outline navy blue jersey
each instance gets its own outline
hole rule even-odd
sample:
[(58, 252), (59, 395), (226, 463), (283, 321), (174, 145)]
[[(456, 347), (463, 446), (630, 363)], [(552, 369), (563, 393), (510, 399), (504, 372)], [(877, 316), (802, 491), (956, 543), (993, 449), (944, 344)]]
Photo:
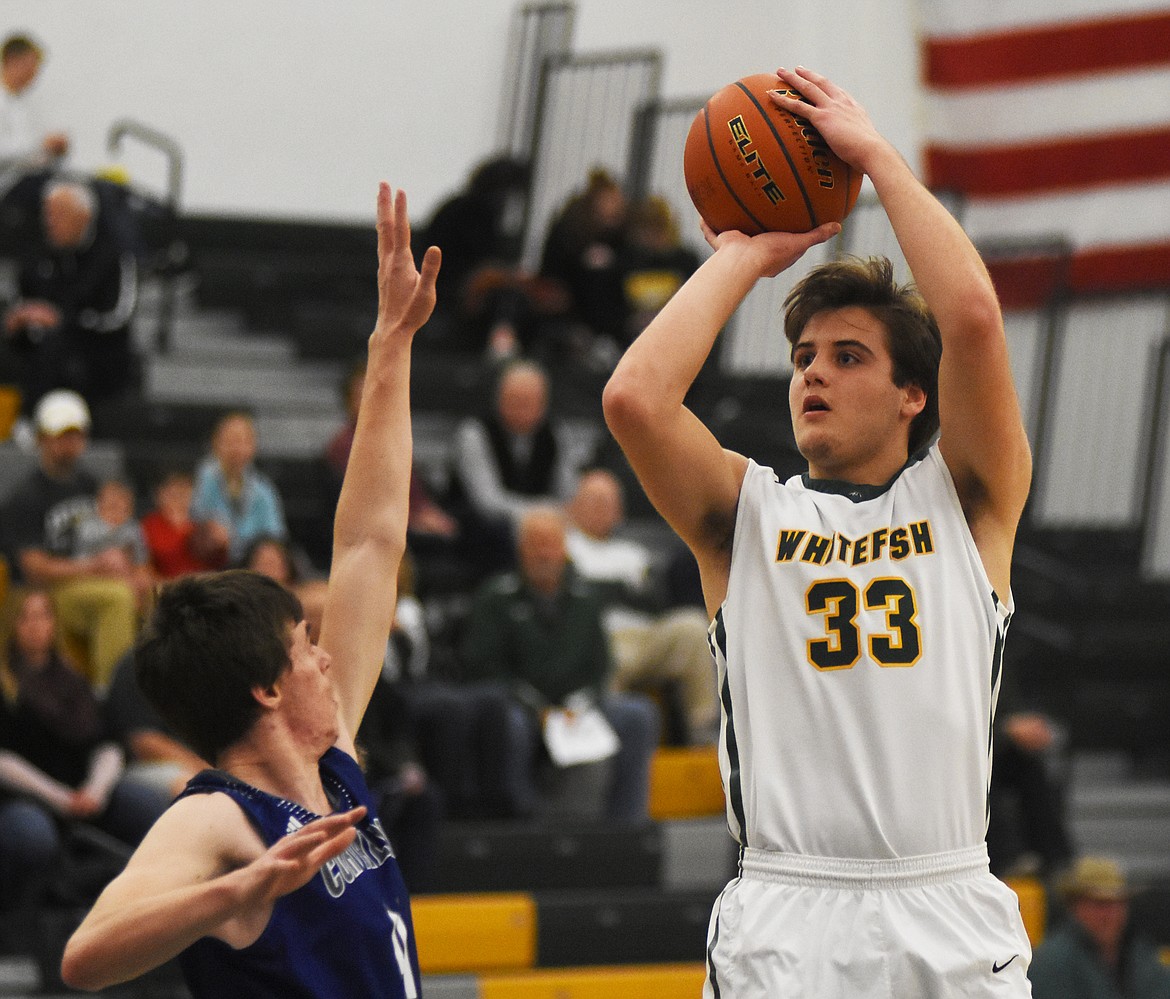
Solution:
[[(331, 747), (318, 763), (324, 788), (339, 812), (363, 805), (369, 810), (357, 827), (357, 838), (346, 851), (323, 866), (319, 874), (301, 888), (277, 900), (267, 927), (252, 945), (238, 950), (210, 936), (199, 940), (180, 955), (179, 962), (195, 999), (337, 999), (342, 996), (369, 999), (415, 999), (420, 993), (420, 979), (407, 891), (391, 846), (377, 817), (373, 799), (355, 759)], [(207, 770), (192, 778), (181, 796), (222, 791), (236, 801), (268, 846), (319, 816), (295, 803), (261, 791), (221, 771)]]

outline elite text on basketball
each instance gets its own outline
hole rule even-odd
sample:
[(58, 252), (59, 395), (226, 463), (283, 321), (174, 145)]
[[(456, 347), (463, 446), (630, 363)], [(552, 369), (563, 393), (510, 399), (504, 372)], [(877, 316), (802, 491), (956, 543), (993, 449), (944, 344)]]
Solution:
[(784, 195), (755, 149), (753, 141), (742, 116), (738, 115), (727, 122), (733, 139), (738, 148), (740, 157), (746, 166), (752, 167), (751, 176), (761, 183), (760, 189), (773, 205), (785, 200)]

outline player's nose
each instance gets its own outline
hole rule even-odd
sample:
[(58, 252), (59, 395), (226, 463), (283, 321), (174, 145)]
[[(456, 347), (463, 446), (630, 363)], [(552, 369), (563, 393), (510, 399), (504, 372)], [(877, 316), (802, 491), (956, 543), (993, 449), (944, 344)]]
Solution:
[(807, 385), (820, 384), (824, 384), (824, 363), (819, 357), (815, 357), (807, 363), (802, 372), (803, 378)]

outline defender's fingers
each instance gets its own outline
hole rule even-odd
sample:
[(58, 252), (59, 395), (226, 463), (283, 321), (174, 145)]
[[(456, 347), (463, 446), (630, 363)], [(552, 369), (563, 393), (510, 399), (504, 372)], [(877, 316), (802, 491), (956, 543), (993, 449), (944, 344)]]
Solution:
[(392, 229), (394, 222), (394, 204), (392, 190), (387, 182), (383, 181), (379, 183), (377, 199), (377, 221), (376, 225), (377, 239), (377, 247), (379, 258), (383, 260), (392, 247), (391, 241), (393, 234)]
[(411, 232), (407, 204), (407, 198), (405, 190), (399, 189), (396, 193), (394, 201), (394, 234), (397, 241), (397, 247), (409, 249), (411, 236)]
[(421, 283), (426, 287), (433, 286), (435, 282), (440, 269), (442, 256), (439, 246), (430, 246), (426, 251), (423, 258), (420, 274)]

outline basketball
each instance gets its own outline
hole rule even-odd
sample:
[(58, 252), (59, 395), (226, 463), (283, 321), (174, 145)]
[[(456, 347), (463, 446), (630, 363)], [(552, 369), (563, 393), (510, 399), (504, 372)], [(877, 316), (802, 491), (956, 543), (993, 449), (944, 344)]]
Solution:
[(700, 215), (715, 232), (738, 230), (751, 235), (767, 231), (805, 232), (827, 222), (844, 220), (856, 203), (863, 175), (836, 156), (808, 121), (776, 107), (766, 92), (783, 86), (774, 74), (749, 75), (715, 93), (697, 114), (689, 130), (684, 149), (684, 176), (689, 194)]

